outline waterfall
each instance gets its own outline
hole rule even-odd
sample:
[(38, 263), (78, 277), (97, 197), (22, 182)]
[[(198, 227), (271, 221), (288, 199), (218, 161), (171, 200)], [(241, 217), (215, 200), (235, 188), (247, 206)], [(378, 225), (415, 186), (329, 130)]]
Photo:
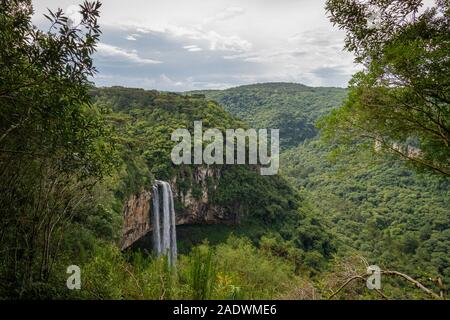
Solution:
[[(152, 223), (153, 225), (153, 245), (155, 253), (159, 256), (162, 255), (167, 255), (170, 264), (174, 265), (176, 261), (177, 257), (176, 228), (175, 210), (174, 207), (173, 194), (169, 183), (164, 181), (156, 180), (156, 182), (152, 189), (153, 207)], [(161, 192), (162, 190), (162, 199), (160, 195)], [(160, 209), (162, 206), (162, 215)]]
[(166, 185), (168, 185), (170, 202), (170, 213), (171, 233), (170, 238), (171, 242), (170, 246), (171, 250), (170, 249), (171, 257), (171, 262), (175, 262), (177, 258), (177, 248), (176, 227), (176, 222), (175, 211), (174, 207), (173, 194), (169, 184)]
[(161, 252), (160, 227), (159, 202), (159, 195), (158, 186), (156, 185), (152, 187), (153, 191), (152, 195), (153, 205), (153, 213), (152, 217), (153, 233), (153, 244), (154, 252), (158, 254), (158, 256)]

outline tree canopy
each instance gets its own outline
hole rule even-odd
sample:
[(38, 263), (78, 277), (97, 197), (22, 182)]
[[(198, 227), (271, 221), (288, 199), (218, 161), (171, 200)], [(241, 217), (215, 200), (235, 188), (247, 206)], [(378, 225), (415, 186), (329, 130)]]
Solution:
[(2, 250), (0, 267), (3, 286), (11, 286), (10, 293), (21, 295), (32, 287), (37, 280), (44, 281), (49, 279), (54, 260), (59, 253), (61, 237), (68, 223), (75, 215), (81, 203), (89, 203), (90, 190), (95, 183), (111, 171), (114, 166), (115, 152), (110, 139), (110, 128), (102, 115), (103, 111), (90, 103), (88, 77), (95, 73), (91, 57), (100, 34), (98, 23), (100, 2), (85, 2), (79, 7), (83, 20), (76, 26), (59, 10), (46, 14), (51, 26), (47, 32), (40, 31), (31, 24), (33, 9), (30, 0), (9, 0), (0, 2), (0, 214), (0, 238)]
[(379, 148), (383, 148), (407, 160), (421, 168), (427, 168), (446, 176), (450, 176), (450, 111), (449, 107), (450, 95), (450, 6), (448, 0), (438, 0), (433, 7), (421, 10), (422, 0), (394, 1), (373, 0), (367, 1), (343, 0), (328, 0), (326, 8), (332, 22), (347, 33), (345, 48), (355, 54), (356, 62), (361, 63), (364, 70), (355, 74), (350, 84), (349, 96), (343, 107), (335, 111), (323, 123), (329, 138), (351, 141), (355, 138), (368, 137), (372, 138)]

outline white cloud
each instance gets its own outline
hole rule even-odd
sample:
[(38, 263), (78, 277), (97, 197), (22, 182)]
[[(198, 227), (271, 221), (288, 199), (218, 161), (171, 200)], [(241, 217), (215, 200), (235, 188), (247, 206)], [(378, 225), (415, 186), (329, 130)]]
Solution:
[(103, 43), (98, 43), (97, 48), (97, 54), (104, 57), (114, 57), (132, 62), (140, 64), (157, 64), (162, 63), (161, 61), (139, 57), (138, 53), (134, 50), (132, 51), (128, 51), (122, 48), (107, 44)]
[[(342, 51), (345, 34), (331, 25), (324, 10), (325, 0), (217, 0), (213, 1), (195, 0), (133, 0), (132, 5), (127, 5), (121, 0), (103, 1), (99, 23), (103, 33), (94, 62), (99, 71), (95, 81), (100, 84), (120, 84), (175, 91), (231, 86), (255, 82), (278, 81), (293, 81), (322, 86), (334, 84), (346, 87), (349, 76), (355, 71), (352, 55)], [(47, 8), (68, 7), (84, 0), (34, 0), (36, 12), (32, 22), (45, 30), (47, 26), (38, 17), (45, 13)], [(111, 79), (101, 78), (102, 75), (111, 75)], [(79, 7), (73, 7), (72, 12), (76, 12)]]
[(184, 83), (180, 81), (175, 81), (170, 78), (164, 74), (161, 74), (160, 77), (160, 79), (164, 86), (173, 87), (180, 87), (184, 85)]
[(165, 34), (172, 37), (187, 40), (194, 40), (200, 42), (206, 42), (209, 49), (213, 51), (219, 50), (228, 51), (242, 52), (250, 50), (252, 48), (252, 44), (248, 41), (236, 35), (227, 35), (221, 34), (213, 30), (204, 30), (202, 26), (197, 26), (193, 27), (174, 25), (173, 24), (162, 26), (161, 25), (145, 26), (137, 25), (133, 23), (124, 23), (122, 27), (133, 29), (142, 34), (157, 33)]
[(203, 49), (196, 47), (198, 48), (193, 48), (187, 50), (191, 52), (196, 52), (203, 51)]
[(69, 25), (77, 25), (81, 23), (82, 19), (83, 18), (81, 13), (80, 12), (80, 7), (77, 5), (73, 5), (73, 4), (69, 6), (68, 6), (66, 10), (65, 11), (67, 18), (68, 16), (68, 21)]
[(204, 39), (210, 42), (210, 50), (237, 51), (235, 52), (249, 51), (252, 47), (251, 43), (235, 35), (229, 36), (225, 36), (221, 35), (214, 31), (209, 31), (209, 32), (202, 34), (200, 39)]
[(229, 20), (238, 16), (244, 14), (245, 10), (243, 8), (235, 6), (233, 6), (220, 11), (220, 12), (216, 14), (211, 17), (209, 17), (204, 20), (204, 24), (207, 24), (220, 22), (224, 21)]
[(182, 47), (190, 52), (197, 52), (202, 51), (204, 50), (196, 45), (187, 45)]
[(137, 39), (140, 35), (136, 34), (130, 34), (132, 35), (127, 35), (126, 38), (127, 40), (132, 41), (136, 41)]
[(247, 59), (247, 58), (255, 56), (255, 54), (249, 53), (239, 53), (241, 54), (238, 54), (226, 55), (222, 57), (226, 60), (228, 60)]

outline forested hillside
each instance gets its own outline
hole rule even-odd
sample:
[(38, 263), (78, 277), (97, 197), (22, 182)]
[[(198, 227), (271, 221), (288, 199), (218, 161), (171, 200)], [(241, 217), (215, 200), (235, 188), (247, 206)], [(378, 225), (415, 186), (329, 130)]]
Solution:
[(204, 94), (206, 98), (216, 101), (232, 114), (246, 121), (251, 127), (260, 128), (280, 128), (280, 143), (282, 149), (290, 148), (301, 143), (306, 139), (316, 136), (318, 131), (314, 123), (324, 115), (329, 113), (330, 109), (339, 107), (346, 95), (346, 90), (341, 88), (313, 88), (301, 84), (289, 83), (264, 83), (237, 87), (224, 90), (197, 91), (194, 93)]
[[(196, 198), (196, 186), (191, 176), (194, 165), (173, 166), (170, 157), (170, 151), (175, 143), (169, 139), (175, 128), (187, 128), (192, 132), (194, 120), (201, 119), (205, 128), (239, 128), (247, 125), (225, 111), (216, 102), (209, 102), (203, 98), (118, 87), (98, 89), (90, 87), (89, 92), (91, 102), (86, 113), (93, 113), (103, 121), (96, 123), (96, 129), (105, 132), (103, 138), (111, 150), (109, 157), (110, 171), (80, 194), (69, 189), (65, 195), (68, 202), (79, 201), (77, 206), (70, 207), (70, 218), (54, 230), (38, 229), (36, 237), (32, 241), (34, 256), (29, 265), (16, 267), (29, 256), (4, 255), (1, 267), (3, 278), (1, 294), (5, 297), (52, 298), (143, 298), (152, 299), (163, 298), (276, 298), (295, 288), (294, 280), (321, 272), (335, 251), (334, 240), (321, 223), (302, 203), (301, 195), (283, 178), (278, 176), (262, 176), (251, 166), (220, 166), (220, 180), (206, 182), (211, 184), (209, 202), (224, 208), (234, 219), (232, 225), (208, 226), (196, 225), (180, 227), (178, 239), (182, 248), (177, 267), (179, 274), (175, 275), (164, 259), (156, 259), (149, 249), (121, 253), (116, 245), (120, 243), (123, 206), (131, 195), (150, 189), (155, 179), (176, 180), (179, 188), (192, 189)], [(64, 286), (65, 268), (68, 264), (78, 265), (83, 270), (84, 288), (81, 292), (67, 291)], [(19, 227), (19, 221), (10, 221), (8, 229), (4, 229), (3, 245), (14, 243), (13, 230)], [(193, 274), (196, 264), (210, 264), (212, 269), (200, 278)], [(58, 215), (37, 211), (36, 221), (59, 219)], [(41, 276), (41, 260), (46, 250), (50, 252), (46, 274)], [(57, 243), (49, 242), (47, 248), (41, 238), (56, 236), (61, 240)], [(50, 181), (45, 190), (53, 197), (58, 197), (60, 190), (52, 189)], [(33, 220), (21, 221), (21, 228), (33, 228)], [(29, 203), (16, 203), (18, 208), (27, 208)], [(175, 199), (177, 211), (182, 210), (182, 204)], [(208, 280), (215, 289), (209, 292), (208, 284)], [(25, 243), (21, 251), (30, 252)], [(66, 183), (69, 188), (77, 188), (75, 184)], [(273, 274), (271, 279), (266, 279), (266, 273)]]
[[(360, 141), (369, 146), (364, 152), (348, 146), (344, 147), (322, 141), (316, 121), (342, 104), (345, 90), (330, 88), (309, 88), (301, 85), (273, 83), (244, 86), (221, 91), (205, 92), (206, 96), (221, 101), (226, 109), (235, 114), (250, 119), (255, 128), (264, 128), (267, 124), (266, 111), (272, 110), (272, 124), (277, 123), (281, 131), (293, 134), (291, 122), (283, 122), (278, 111), (285, 110), (284, 118), (291, 119), (306, 118), (313, 128), (296, 126), (296, 136), (290, 136), (298, 145), (281, 152), (280, 171), (300, 191), (316, 218), (326, 222), (338, 242), (338, 255), (356, 253), (368, 259), (370, 263), (406, 272), (431, 285), (440, 277), (447, 282), (450, 275), (448, 251), (450, 247), (450, 224), (448, 212), (450, 205), (449, 180), (429, 173), (418, 173), (405, 163), (387, 155), (374, 153), (374, 141)], [(259, 102), (246, 105), (248, 99)], [(281, 104), (279, 108), (271, 102), (277, 101)], [(319, 104), (326, 95), (327, 103)]]
[(291, 178), (292, 182), (304, 193), (306, 198), (315, 203), (315, 212), (324, 219), (328, 220), (328, 224), (339, 240), (344, 253), (346, 248), (353, 248), (372, 263), (388, 268), (401, 270), (425, 282), (430, 282), (430, 277), (435, 281), (439, 277), (448, 281), (450, 274), (450, 263), (448, 253), (450, 248), (449, 183), (448, 179), (417, 173), (394, 159), (384, 159), (373, 154), (361, 154), (355, 158), (355, 152), (343, 151), (335, 155), (329, 155), (333, 148), (316, 140), (308, 142), (283, 154), (283, 174)]
[[(150, 186), (155, 179), (168, 180), (176, 178), (177, 184), (184, 192), (191, 188), (196, 193), (197, 188), (191, 174), (197, 165), (188, 165), (174, 166), (169, 154), (175, 143), (170, 139), (172, 131), (178, 128), (186, 128), (193, 134), (193, 122), (201, 119), (205, 130), (209, 128), (217, 128), (223, 131), (228, 128), (238, 128), (247, 125), (227, 112), (219, 105), (200, 97), (193, 97), (176, 94), (117, 87), (112, 88), (96, 89), (91, 91), (94, 101), (99, 105), (113, 110), (107, 117), (115, 129), (115, 133), (125, 173), (116, 192), (123, 203), (130, 195)], [(280, 176), (261, 176), (257, 170), (251, 166), (216, 165), (220, 175), (215, 181), (207, 181), (211, 186), (208, 190), (210, 203), (225, 208), (226, 212), (239, 222), (240, 232), (251, 238), (257, 243), (260, 237), (268, 233), (294, 243), (294, 247), (303, 250), (316, 250), (322, 257), (329, 257), (333, 249), (325, 231), (317, 224), (317, 234), (313, 238), (302, 228), (308, 228), (310, 215), (299, 207), (300, 198), (297, 192)], [(181, 208), (176, 198), (175, 206)]]

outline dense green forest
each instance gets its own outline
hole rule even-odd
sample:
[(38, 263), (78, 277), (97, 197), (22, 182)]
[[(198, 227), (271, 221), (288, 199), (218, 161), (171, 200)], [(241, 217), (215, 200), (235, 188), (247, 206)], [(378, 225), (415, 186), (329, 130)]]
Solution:
[[(444, 299), (450, 280), (449, 250), (450, 244), (448, 157), (448, 90), (448, 75), (433, 66), (419, 74), (416, 63), (432, 61), (439, 66), (446, 52), (435, 41), (447, 46), (448, 5), (443, 1), (416, 22), (424, 28), (400, 25), (394, 11), (384, 30), (388, 36), (383, 38), (375, 31), (367, 30), (348, 17), (348, 11), (363, 15), (347, 1), (327, 1), (327, 8), (332, 21), (348, 31), (346, 49), (358, 51), (360, 61), (372, 64), (368, 71), (355, 75), (348, 89), (311, 87), (292, 83), (271, 83), (248, 85), (229, 89), (175, 93), (119, 87), (97, 88), (89, 81), (97, 74), (92, 58), (101, 33), (98, 23), (101, 3), (88, 1), (81, 5), (82, 20), (77, 28), (71, 27), (63, 11), (49, 12), (50, 29), (45, 33), (32, 26), (32, 1), (4, 1), (0, 5), (0, 196), (0, 299), (407, 299)], [(157, 257), (150, 248), (120, 248), (125, 204), (131, 196), (150, 190), (156, 180), (171, 181), (183, 194), (191, 191), (193, 200), (205, 197), (192, 175), (203, 165), (173, 165), (169, 154), (176, 143), (170, 139), (174, 129), (185, 128), (192, 133), (195, 120), (202, 120), (204, 128), (279, 128), (282, 146), (280, 173), (274, 176), (261, 176), (256, 165), (213, 165), (218, 175), (206, 181), (208, 202), (222, 208), (225, 215), (231, 217), (228, 224), (194, 224), (177, 227), (179, 250), (177, 265), (171, 265), (165, 256)], [(369, 290), (365, 283), (368, 265), (378, 265), (383, 271), (383, 287), (379, 290)], [(399, 88), (381, 84), (387, 69), (394, 75), (414, 76), (412, 84)], [(69, 265), (80, 266), (82, 281), (81, 290), (68, 290), (66, 283)], [(405, 141), (421, 149), (420, 157), (410, 157), (389, 147), (393, 142)], [(376, 118), (379, 106), (397, 105), (389, 120)], [(414, 9), (415, 1), (403, 1), (398, 10), (408, 12)], [(404, 66), (393, 53), (411, 54), (405, 61), (413, 65)], [(404, 102), (417, 101), (414, 111), (402, 109)], [(186, 209), (179, 197), (174, 200), (177, 213)], [(358, 131), (347, 128), (349, 120)], [(431, 30), (426, 34), (419, 32), (426, 27)], [(411, 121), (399, 121), (402, 115)]]
[(344, 151), (330, 157), (331, 146), (323, 145), (316, 139), (283, 154), (284, 173), (291, 178), (293, 183), (307, 194), (307, 198), (315, 204), (317, 214), (326, 219), (343, 246), (354, 248), (375, 264), (403, 271), (425, 281), (430, 277), (448, 279), (450, 270), (448, 253), (449, 247), (449, 190), (448, 179), (435, 177), (428, 174), (418, 174), (393, 159), (380, 159), (371, 154), (356, 157), (354, 152)]
[(280, 138), (281, 150), (298, 145), (306, 139), (315, 137), (318, 132), (316, 125), (318, 119), (329, 113), (331, 108), (337, 108), (348, 92), (341, 88), (312, 88), (301, 84), (287, 83), (266, 83), (246, 86), (224, 90), (197, 91), (194, 93), (204, 94), (206, 98), (220, 103), (230, 113), (246, 121), (251, 127), (260, 128), (280, 128)]
[[(113, 87), (114, 88), (96, 89), (91, 92), (95, 103), (109, 107), (113, 110), (108, 117), (115, 129), (115, 133), (122, 149), (121, 155), (126, 174), (121, 180), (121, 185), (115, 194), (121, 196), (121, 201), (125, 201), (127, 197), (149, 186), (155, 178), (168, 180), (175, 177), (183, 190), (198, 188), (191, 178), (195, 165), (174, 166), (170, 158), (170, 151), (175, 143), (170, 140), (171, 132), (177, 128), (188, 128), (192, 133), (194, 120), (202, 119), (204, 128), (214, 128), (225, 129), (246, 126), (242, 121), (225, 112), (218, 104), (200, 97), (194, 97), (136, 89)], [(295, 242), (294, 247), (309, 250), (316, 249), (324, 258), (332, 253), (332, 246), (326, 232), (317, 224), (317, 235), (310, 239), (308, 234), (301, 227), (309, 224), (310, 214), (300, 208), (300, 196), (281, 176), (261, 176), (253, 166), (216, 165), (221, 174), (217, 181), (209, 181), (210, 203), (226, 208), (232, 216), (237, 216), (241, 228), (247, 230), (246, 235), (256, 241), (263, 235), (269, 233), (282, 239)], [(176, 200), (175, 206), (180, 208), (181, 204)]]
[[(406, 164), (391, 155), (379, 154), (374, 151), (374, 141), (360, 141), (369, 147), (362, 150), (354, 146), (343, 146), (325, 141), (320, 136), (320, 131), (317, 127), (317, 114), (326, 115), (342, 104), (345, 90), (330, 88), (310, 88), (300, 85), (280, 83), (271, 83), (239, 87), (222, 91), (210, 91), (202, 92), (207, 97), (222, 102), (226, 110), (250, 119), (256, 128), (263, 128), (267, 125), (266, 118), (267, 109), (277, 114), (278, 110), (289, 110), (293, 114), (302, 113), (314, 127), (314, 134), (306, 139), (301, 133), (296, 146), (286, 146), (281, 154), (281, 174), (289, 180), (300, 192), (314, 214), (319, 219), (331, 229), (337, 242), (338, 254), (358, 254), (368, 259), (370, 263), (389, 268), (401, 270), (431, 285), (439, 278), (449, 279), (449, 261), (448, 252), (450, 243), (448, 207), (450, 207), (449, 180), (443, 177), (438, 177), (427, 172), (418, 173)], [(264, 98), (255, 103), (235, 109), (246, 97), (260, 93)], [(286, 123), (287, 127), (280, 126), (280, 132), (293, 132), (302, 130), (303, 124), (298, 123), (296, 128), (292, 128), (290, 123)], [(320, 100), (322, 96), (327, 96), (327, 103), (313, 112), (309, 111), (314, 102)], [(304, 95), (304, 91), (309, 92), (309, 100)], [(291, 89), (296, 87), (300, 88), (300, 92)], [(277, 101), (276, 106), (272, 104), (273, 99)]]
[[(420, 261), (427, 262), (434, 261), (434, 273), (448, 276), (449, 261), (447, 255), (449, 218), (446, 213), (449, 206), (449, 192), (448, 179), (436, 177), (426, 173), (417, 173), (392, 157), (379, 155), (374, 152), (343, 149), (336, 145), (326, 143), (320, 139), (319, 130), (314, 124), (320, 116), (327, 114), (342, 103), (345, 90), (328, 88), (309, 88), (301, 85), (276, 83), (240, 87), (222, 91), (204, 92), (207, 97), (222, 102), (227, 110), (251, 121), (256, 128), (267, 128), (266, 111), (272, 109), (274, 113), (284, 110), (293, 114), (300, 113), (307, 117), (314, 128), (314, 135), (305, 140), (302, 134), (298, 135), (297, 145), (282, 152), (282, 173), (301, 191), (308, 194), (307, 198), (317, 204), (317, 213), (324, 218), (328, 217), (339, 233), (339, 239), (351, 238), (345, 244), (353, 244), (363, 254), (375, 259), (379, 257), (384, 260), (383, 253), (391, 259), (386, 262), (394, 263), (396, 257), (411, 262), (409, 254), (423, 253), (414, 264), (419, 271), (422, 267)], [(284, 122), (280, 127), (281, 132), (302, 131), (303, 125), (298, 123), (296, 128), (291, 128), (291, 123)], [(245, 102), (250, 90), (255, 97), (259, 94), (265, 98), (247, 106)], [(310, 107), (324, 95), (328, 104), (320, 104), (320, 108)], [(305, 91), (310, 93), (310, 99), (304, 96)], [(391, 248), (398, 248), (398, 252), (394, 254)], [(291, 90), (294, 86), (301, 90)], [(423, 245), (428, 248), (420, 250)], [(423, 256), (425, 250), (427, 257)]]

